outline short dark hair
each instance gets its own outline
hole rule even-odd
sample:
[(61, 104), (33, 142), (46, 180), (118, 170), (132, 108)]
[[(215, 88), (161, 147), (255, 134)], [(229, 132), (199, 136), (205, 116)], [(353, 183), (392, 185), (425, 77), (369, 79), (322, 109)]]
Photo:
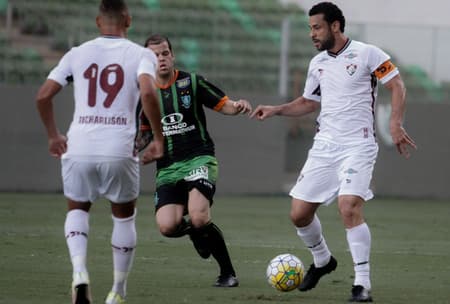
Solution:
[(339, 21), (340, 25), (340, 29), (343, 34), (345, 27), (345, 18), (340, 8), (333, 3), (331, 2), (322, 2), (315, 5), (311, 8), (309, 12), (309, 16), (317, 15), (318, 14), (323, 14), (324, 16), (324, 20), (328, 22), (327, 23), (331, 25), (334, 21)]
[(128, 8), (124, 0), (101, 0), (101, 2), (99, 6), (99, 13), (102, 15), (119, 20), (124, 17), (128, 14)]
[(150, 45), (155, 45), (160, 44), (164, 42), (167, 42), (169, 49), (172, 53), (172, 46), (170, 41), (168, 37), (160, 34), (153, 34), (147, 38), (144, 44), (145, 47), (147, 47)]

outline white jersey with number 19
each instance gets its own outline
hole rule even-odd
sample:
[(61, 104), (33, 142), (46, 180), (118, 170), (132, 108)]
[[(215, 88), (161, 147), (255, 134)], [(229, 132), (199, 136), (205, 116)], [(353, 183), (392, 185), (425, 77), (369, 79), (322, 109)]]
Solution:
[(72, 49), (64, 55), (58, 64), (50, 73), (48, 78), (53, 80), (64, 86), (73, 80), (75, 105), (74, 116), (67, 135), (68, 139), (68, 148), (63, 157), (78, 156), (134, 157), (134, 141), (137, 130), (137, 110), (140, 94), (138, 83), (138, 76), (142, 74), (148, 74), (155, 77), (157, 59), (153, 52), (124, 38), (116, 37), (99, 37)]
[(303, 96), (308, 99), (321, 102), (321, 111), (317, 121), (318, 125), (318, 131), (315, 137), (316, 140), (323, 140), (342, 145), (353, 145), (359, 143), (375, 144), (374, 115), (375, 100), (377, 95), (377, 79), (384, 84), (398, 74), (398, 70), (391, 62), (389, 56), (378, 47), (349, 39), (344, 47), (337, 54), (326, 51), (321, 52), (312, 59), (309, 68)]

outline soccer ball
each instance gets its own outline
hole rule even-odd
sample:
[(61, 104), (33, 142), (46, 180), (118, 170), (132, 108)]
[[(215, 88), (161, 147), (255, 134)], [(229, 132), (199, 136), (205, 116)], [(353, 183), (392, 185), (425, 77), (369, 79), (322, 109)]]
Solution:
[(303, 279), (304, 273), (304, 268), (303, 264), (299, 258), (291, 254), (287, 253), (285, 254), (281, 254), (273, 258), (268, 265), (266, 272), (266, 277), (269, 284), (273, 287), (280, 291), (291, 291), (295, 289), (299, 286)]

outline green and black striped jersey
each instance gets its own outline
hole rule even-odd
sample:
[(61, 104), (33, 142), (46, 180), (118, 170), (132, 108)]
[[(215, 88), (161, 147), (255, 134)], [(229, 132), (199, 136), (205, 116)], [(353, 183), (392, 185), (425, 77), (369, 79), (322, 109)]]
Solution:
[[(209, 155), (214, 156), (214, 144), (207, 130), (207, 124), (203, 105), (216, 111), (220, 110), (228, 98), (225, 93), (201, 76), (194, 73), (190, 73), (176, 70), (174, 80), (165, 87), (159, 87), (158, 89), (162, 119), (163, 133), (165, 140), (165, 149), (163, 158), (157, 160), (157, 169), (165, 168), (176, 162), (184, 160), (188, 160), (201, 155)], [(141, 131), (145, 131), (150, 130), (150, 125), (146, 117), (142, 113), (141, 118)]]

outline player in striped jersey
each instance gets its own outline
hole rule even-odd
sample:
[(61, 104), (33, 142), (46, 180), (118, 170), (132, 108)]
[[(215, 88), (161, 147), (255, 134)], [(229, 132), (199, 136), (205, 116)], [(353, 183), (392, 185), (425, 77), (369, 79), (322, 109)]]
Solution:
[(372, 302), (369, 260), (371, 241), (369, 228), (364, 219), (362, 210), (364, 202), (374, 197), (369, 187), (378, 150), (374, 127), (374, 110), (378, 82), (382, 83), (391, 93), (392, 112), (390, 122), (390, 127), (392, 138), (400, 154), (408, 158), (409, 154), (408, 147), (417, 148), (414, 142), (402, 127), (405, 108), (405, 87), (398, 70), (387, 54), (377, 47), (349, 39), (344, 33), (345, 19), (340, 9), (331, 2), (322, 2), (313, 6), (309, 12), (310, 19), (310, 33), (314, 46), (321, 52), (312, 59), (310, 63), (303, 95), (289, 103), (276, 106), (259, 105), (250, 116), (263, 120), (275, 115), (292, 116), (301, 116), (320, 109), (314, 143), (308, 154), (308, 158), (292, 190), (291, 219), (297, 230), (297, 234), (311, 251), (314, 260), (299, 288), (301, 292), (314, 288), (322, 276), (336, 269), (337, 262), (331, 253), (322, 234), (322, 228), (316, 211), (322, 203), (328, 203), (337, 197), (340, 214), (346, 230), (347, 241), (353, 259), (355, 275), (350, 298), (350, 302)]
[[(234, 287), (239, 285), (221, 230), (211, 221), (210, 207), (213, 202), (216, 181), (218, 173), (218, 165), (214, 150), (214, 144), (207, 130), (204, 106), (226, 115), (237, 115), (251, 112), (251, 105), (245, 100), (234, 101), (227, 97), (221, 90), (199, 75), (178, 70), (174, 68), (174, 54), (169, 39), (160, 35), (153, 35), (146, 41), (145, 45), (154, 51), (158, 59), (158, 68), (156, 78), (159, 90), (165, 148), (164, 156), (157, 161), (156, 188), (155, 199), (156, 219), (160, 232), (167, 237), (178, 237), (189, 234), (200, 256), (207, 259), (211, 254), (218, 262), (220, 269), (220, 273), (214, 285), (218, 287)], [(144, 116), (141, 129), (144, 136), (149, 135), (151, 131)], [(189, 214), (189, 222), (184, 218), (185, 214)]]

